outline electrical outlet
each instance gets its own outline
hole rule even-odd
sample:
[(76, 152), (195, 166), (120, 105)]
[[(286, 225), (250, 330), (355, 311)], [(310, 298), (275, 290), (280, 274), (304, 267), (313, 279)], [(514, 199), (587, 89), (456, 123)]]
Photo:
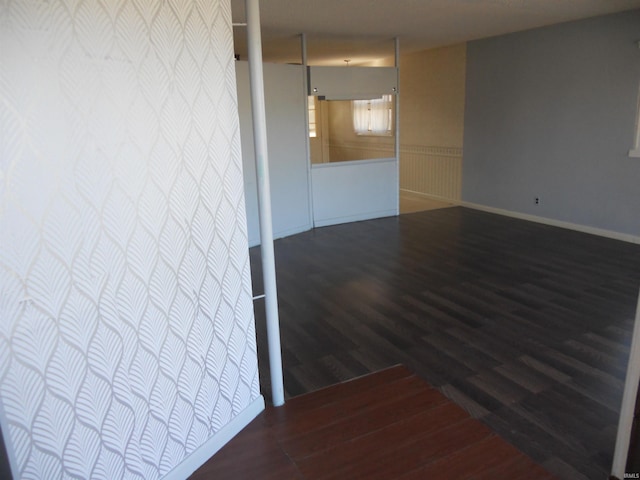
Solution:
[(540, 204), (540, 199), (539, 197), (535, 197), (535, 204), (538, 205)]

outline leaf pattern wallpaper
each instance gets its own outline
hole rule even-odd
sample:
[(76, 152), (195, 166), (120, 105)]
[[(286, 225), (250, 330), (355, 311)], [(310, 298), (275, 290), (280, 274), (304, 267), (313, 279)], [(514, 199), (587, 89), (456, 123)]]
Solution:
[(0, 2), (0, 419), (15, 478), (48, 478), (157, 479), (167, 474), (260, 396), (259, 390), (240, 147), (230, 5), (228, 0), (4, 0)]

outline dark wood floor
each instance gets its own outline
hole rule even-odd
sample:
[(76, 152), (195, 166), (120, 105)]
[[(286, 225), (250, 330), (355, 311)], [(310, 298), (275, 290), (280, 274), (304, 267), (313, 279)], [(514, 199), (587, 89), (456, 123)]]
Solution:
[[(318, 229), (275, 241), (286, 395), (290, 397), (400, 363), (404, 364), (491, 429), (559, 477), (567, 479), (604, 479), (609, 473), (640, 277), (640, 246), (464, 208), (456, 207)], [(268, 398), (270, 393), (263, 306), (259, 300), (256, 305), (262, 390)], [(255, 294), (262, 293), (258, 248), (251, 250)]]
[(280, 408), (268, 408), (215, 456), (192, 476), (190, 480), (281, 479), (341, 479), (392, 480), (428, 479), (435, 480), (468, 479), (551, 480), (555, 478), (458, 406), (401, 365), (292, 399)]

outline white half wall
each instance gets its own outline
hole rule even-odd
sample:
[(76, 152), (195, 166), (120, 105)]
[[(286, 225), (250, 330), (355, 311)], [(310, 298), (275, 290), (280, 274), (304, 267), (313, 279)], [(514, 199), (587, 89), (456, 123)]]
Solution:
[(3, 2), (0, 6), (0, 338), (0, 420), (14, 478), (159, 479), (173, 472), (186, 476), (261, 410), (247, 237), (230, 6), (228, 0), (166, 2), (159, 0), (69, 2), (54, 0), (46, 2)]
[[(306, 98), (303, 66), (274, 64), (264, 63), (265, 103), (267, 123), (267, 134), (271, 189), (274, 238), (279, 238), (312, 229), (310, 208), (309, 169), (305, 140), (306, 132)], [(260, 244), (260, 238), (255, 159), (249, 79), (248, 62), (238, 61), (236, 65), (238, 93), (238, 106), (242, 144), (244, 179), (247, 219), (250, 245), (254, 246)]]
[(398, 209), (399, 188), (397, 162), (395, 158), (386, 159), (366, 160), (317, 164), (312, 165), (313, 204), (314, 208), (314, 223), (316, 227), (397, 215)]

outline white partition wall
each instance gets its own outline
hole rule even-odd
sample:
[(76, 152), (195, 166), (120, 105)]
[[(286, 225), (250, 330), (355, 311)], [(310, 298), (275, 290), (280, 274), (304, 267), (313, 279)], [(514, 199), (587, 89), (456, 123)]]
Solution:
[(4, 2), (0, 7), (0, 353), (0, 420), (14, 478), (185, 478), (265, 406), (259, 391), (248, 253), (230, 7), (228, 0), (166, 2), (155, 0), (145, 2), (97, 0), (70, 5), (54, 0), (47, 2)]
[[(306, 122), (304, 71), (302, 66), (273, 64), (263, 63), (265, 91), (265, 106), (266, 110), (274, 238), (278, 238), (308, 230), (312, 227), (309, 207), (310, 197), (308, 175), (308, 162), (305, 140), (306, 130), (305, 126)], [(260, 243), (257, 191), (254, 153), (248, 66), (247, 62), (239, 61), (236, 65), (238, 92), (238, 105), (242, 140), (244, 179), (246, 196), (247, 219), (250, 245), (254, 246)]]
[[(394, 215), (398, 214), (399, 183), (396, 158), (390, 158), (349, 162), (335, 162), (310, 166), (305, 139), (307, 132), (306, 88), (304, 81), (304, 67), (299, 65), (285, 65), (264, 63), (264, 72), (266, 115), (270, 172), (274, 237), (279, 238), (308, 230), (315, 226), (322, 226)], [(245, 186), (249, 243), (252, 247), (260, 243), (256, 179), (249, 87), (248, 66), (247, 62), (237, 61), (236, 65), (238, 92), (238, 104), (243, 150), (244, 182)], [(382, 78), (389, 80), (389, 73), (396, 74), (396, 68), (385, 69), (371, 67), (365, 70), (384, 71)], [(395, 82), (394, 76), (389, 89), (392, 93)]]
[[(352, 159), (343, 155), (333, 161), (313, 164), (311, 168), (311, 183), (313, 214), (313, 222), (316, 227), (397, 215), (399, 211), (399, 101), (396, 100), (394, 125), (395, 131), (395, 145), (393, 158)], [(395, 45), (396, 67), (346, 67), (310, 66), (308, 72), (308, 93), (327, 100), (349, 100), (362, 99), (366, 100), (398, 94), (398, 77), (399, 43), (396, 38)], [(355, 135), (353, 124), (355, 116), (353, 103), (347, 103), (348, 109), (342, 107), (342, 113), (334, 117), (342, 119), (343, 130), (333, 132), (347, 137)], [(373, 144), (376, 151), (387, 146), (377, 142)], [(359, 153), (367, 151), (359, 145), (357, 149)]]
[(398, 202), (399, 188), (397, 170), (397, 162), (395, 158), (388, 159), (366, 160), (318, 164), (312, 166), (312, 173), (314, 216), (314, 225), (318, 227), (396, 215), (398, 214)]

